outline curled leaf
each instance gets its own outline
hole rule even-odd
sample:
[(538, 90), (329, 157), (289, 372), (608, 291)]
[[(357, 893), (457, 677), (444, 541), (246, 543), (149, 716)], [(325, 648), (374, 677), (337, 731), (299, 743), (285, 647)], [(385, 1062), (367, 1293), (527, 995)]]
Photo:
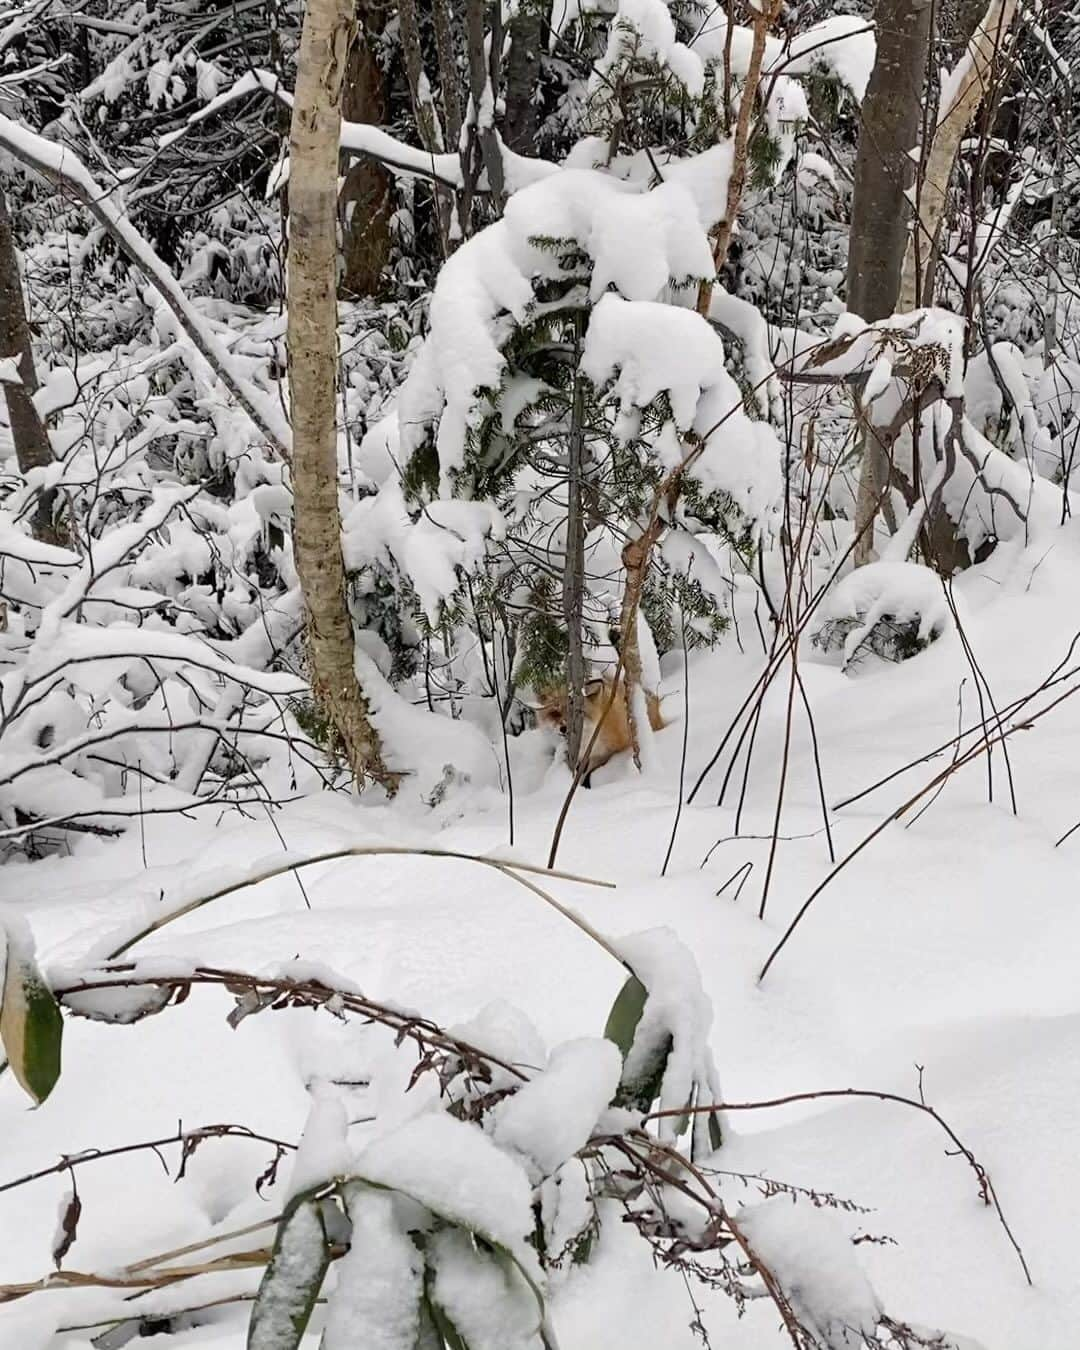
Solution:
[(16, 937), (9, 927), (4, 932), (6, 939), (6, 958), (0, 1002), (0, 1039), (15, 1078), (38, 1105), (45, 1100), (54, 1087), (60, 1072), (63, 1021), (59, 1007), (34, 958), (32, 942), (28, 938)]
[(59, 1224), (54, 1242), (52, 1255), (55, 1267), (59, 1270), (64, 1258), (70, 1250), (77, 1235), (77, 1228), (82, 1209), (81, 1199), (73, 1189), (65, 1198), (61, 1211)]

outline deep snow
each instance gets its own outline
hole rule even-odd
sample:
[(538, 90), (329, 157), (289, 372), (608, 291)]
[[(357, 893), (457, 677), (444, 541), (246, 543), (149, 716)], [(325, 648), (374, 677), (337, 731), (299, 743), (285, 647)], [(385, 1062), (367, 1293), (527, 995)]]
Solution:
[[(734, 838), (734, 800), (717, 808), (718, 769), (683, 815), (668, 875), (659, 875), (673, 821), (682, 741), (682, 658), (664, 663), (669, 718), (645, 777), (614, 761), (575, 799), (557, 865), (618, 883), (615, 891), (550, 881), (550, 889), (613, 938), (666, 923), (693, 949), (715, 1011), (712, 1045), (726, 1101), (736, 1103), (822, 1088), (863, 1087), (917, 1096), (918, 1086), (987, 1168), (1035, 1279), (1030, 1289), (993, 1211), (980, 1204), (975, 1176), (928, 1117), (889, 1103), (832, 1101), (733, 1114), (718, 1165), (835, 1193), (874, 1210), (837, 1216), (845, 1232), (892, 1237), (856, 1249), (879, 1297), (892, 1316), (974, 1338), (988, 1350), (1069, 1350), (1080, 1324), (1080, 1265), (1074, 1237), (1080, 1182), (1070, 1149), (1080, 1123), (1079, 832), (1056, 849), (1053, 842), (1080, 817), (1074, 762), (1080, 742), (1080, 698), (1008, 741), (1019, 813), (1012, 815), (1001, 754), (994, 755), (994, 803), (988, 803), (985, 759), (965, 768), (912, 827), (890, 826), (820, 896), (762, 984), (756, 973), (794, 913), (830, 869), (804, 722), (798, 708), (778, 854), (764, 921), (757, 918), (776, 797), (787, 681), (778, 679), (758, 732), (739, 838)], [(465, 861), (362, 856), (277, 879), (222, 898), (147, 939), (139, 949), (256, 970), (296, 957), (331, 967), (370, 996), (412, 1006), (444, 1024), (466, 1021), (496, 997), (522, 1008), (548, 1043), (599, 1033), (625, 972), (578, 929), (497, 872)], [(4, 1182), (70, 1154), (228, 1120), (294, 1142), (311, 1103), (304, 1085), (357, 1076), (393, 1054), (378, 1031), (305, 1011), (263, 1013), (230, 1030), (222, 995), (198, 988), (184, 1005), (130, 1028), (67, 1020), (63, 1077), (47, 1104), (31, 1112), (9, 1074), (0, 1081)], [(213, 889), (286, 846), (296, 856), (369, 841), (506, 853), (508, 803), (491, 788), (464, 789), (430, 812), (315, 794), (279, 812), (276, 831), (265, 814), (150, 817), (115, 843), (75, 837), (71, 856), (0, 869), (0, 897), (29, 918), (46, 967), (74, 963), (162, 896)], [(84, 1214), (65, 1268), (98, 1272), (278, 1213), (288, 1173), (260, 1200), (251, 1187), (273, 1152), (263, 1143), (227, 1140), (203, 1143), (176, 1184), (151, 1152), (86, 1165), (76, 1175)], [(827, 799), (836, 802), (953, 735), (961, 680), (965, 724), (977, 714), (972, 673), (952, 632), (902, 667), (866, 663), (848, 675), (806, 649), (801, 664), (816, 721)], [(1070, 524), (1036, 553), (1006, 547), (956, 582), (968, 637), (999, 706), (1035, 688), (1064, 655), (1080, 615), (1080, 531)], [(553, 1312), (563, 1350), (685, 1348), (697, 1345), (682, 1279), (654, 1272), (648, 1248), (616, 1220), (594, 1264), (559, 1281)], [(691, 659), (688, 783), (692, 783), (761, 667), (760, 641), (745, 623), (715, 653)], [(58, 1207), (72, 1184), (63, 1173), (0, 1194), (0, 1283), (37, 1279), (48, 1272)], [(515, 856), (542, 864), (569, 776), (537, 732), (515, 742)], [(85, 1345), (86, 1332), (50, 1338), (53, 1327), (92, 1324), (116, 1305), (112, 1293), (46, 1292), (0, 1306), (0, 1345), (24, 1348)], [(740, 1322), (725, 1297), (695, 1290), (714, 1346), (750, 1350), (785, 1344), (772, 1306), (752, 1303)], [(944, 765), (938, 758), (831, 817), (839, 857)], [(131, 1311), (188, 1306), (256, 1285), (258, 1271), (213, 1276), (136, 1300)], [(229, 1310), (162, 1345), (239, 1350), (244, 1316)], [(350, 1119), (378, 1111), (372, 1092), (345, 1090)], [(730, 1205), (758, 1203), (758, 1190), (731, 1179), (724, 1190)], [(754, 865), (741, 892), (715, 893), (747, 861)], [(177, 1147), (162, 1151), (175, 1175)]]

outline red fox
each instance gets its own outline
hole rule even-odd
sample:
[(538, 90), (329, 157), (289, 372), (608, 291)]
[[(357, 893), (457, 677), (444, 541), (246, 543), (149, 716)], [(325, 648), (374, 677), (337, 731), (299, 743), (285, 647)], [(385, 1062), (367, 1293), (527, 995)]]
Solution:
[[(599, 732), (588, 756), (585, 779), (615, 755), (630, 748), (631, 740), (622, 679), (607, 715), (603, 715), (611, 697), (613, 685), (610, 677), (587, 682), (584, 692), (584, 716), (580, 754), (584, 756), (598, 721), (603, 717)], [(565, 685), (553, 685), (539, 691), (540, 701), (536, 708), (538, 724), (566, 736), (567, 692)], [(646, 690), (646, 704), (650, 726), (656, 732), (665, 726), (661, 712), (659, 696)]]

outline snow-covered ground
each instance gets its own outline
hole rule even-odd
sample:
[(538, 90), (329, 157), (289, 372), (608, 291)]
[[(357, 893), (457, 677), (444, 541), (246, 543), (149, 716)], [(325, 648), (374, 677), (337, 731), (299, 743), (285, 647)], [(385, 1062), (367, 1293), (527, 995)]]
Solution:
[[(778, 851), (764, 920), (757, 917), (770, 846), (784, 736), (787, 678), (776, 681), (758, 730), (738, 837), (734, 837), (740, 765), (724, 807), (715, 806), (723, 761), (682, 816), (668, 874), (660, 875), (678, 801), (684, 674), (680, 658), (664, 672), (668, 726), (645, 776), (613, 761), (574, 799), (557, 866), (617, 883), (613, 891), (551, 880), (549, 889), (611, 937), (668, 924), (694, 952), (716, 1012), (711, 1041), (728, 1103), (852, 1086), (918, 1097), (919, 1090), (984, 1165), (1034, 1278), (1031, 1288), (993, 1210), (980, 1202), (977, 1177), (930, 1116), (890, 1102), (834, 1099), (735, 1113), (715, 1166), (835, 1193), (873, 1211), (837, 1213), (843, 1232), (892, 1239), (859, 1243), (858, 1258), (891, 1316), (974, 1339), (988, 1350), (1069, 1350), (1080, 1324), (1080, 1263), (1074, 1238), (1080, 1179), (1070, 1148), (1080, 1126), (1080, 832), (1055, 849), (1055, 842), (1079, 817), (1080, 697), (1007, 741), (1018, 810), (1012, 813), (1003, 756), (995, 752), (990, 803), (985, 756), (962, 770), (915, 823), (889, 825), (817, 898), (763, 982), (757, 973), (796, 911), (830, 869), (806, 724), (797, 700)], [(295, 958), (329, 967), (366, 992), (452, 1025), (500, 998), (524, 1011), (548, 1043), (600, 1032), (624, 974), (610, 956), (558, 913), (496, 871), (467, 861), (376, 855), (332, 861), (231, 894), (146, 939), (138, 949), (255, 971)], [(0, 1284), (47, 1275), (58, 1213), (72, 1187), (65, 1173), (5, 1191), (4, 1183), (84, 1149), (114, 1147), (222, 1121), (295, 1142), (309, 1113), (308, 1085), (367, 1074), (379, 1031), (304, 1010), (271, 1012), (228, 1027), (226, 997), (198, 987), (183, 1005), (128, 1028), (68, 1019), (61, 1081), (44, 1106), (32, 1111), (9, 1074), (0, 1081)], [(378, 842), (511, 856), (543, 865), (569, 776), (537, 732), (515, 742), (514, 846), (508, 850), (508, 801), (490, 789), (457, 792), (431, 811), (314, 794), (278, 813), (149, 817), (117, 842), (74, 836), (70, 856), (2, 868), (1, 899), (29, 917), (46, 968), (74, 963), (162, 901), (212, 891), (286, 849), (295, 856)], [(177, 1182), (177, 1145), (80, 1166), (81, 1223), (65, 1269), (100, 1272), (277, 1214), (288, 1174), (258, 1197), (252, 1185), (274, 1153), (267, 1143), (225, 1140), (202, 1143)], [(816, 722), (827, 801), (834, 804), (945, 741), (956, 732), (961, 681), (965, 726), (978, 718), (975, 680), (958, 638), (949, 633), (909, 663), (842, 672), (807, 649), (801, 666)], [(998, 707), (1035, 689), (1064, 656), (1080, 620), (1080, 531), (1069, 525), (1035, 552), (1004, 549), (955, 585), (968, 639)], [(700, 1344), (682, 1277), (654, 1270), (648, 1246), (614, 1215), (595, 1261), (560, 1278), (553, 1311), (562, 1350), (679, 1350)], [(687, 784), (693, 783), (761, 668), (760, 639), (745, 626), (716, 652), (690, 660)], [(86, 1344), (87, 1332), (50, 1333), (115, 1318), (116, 1295), (93, 1289), (44, 1292), (0, 1306), (0, 1345), (21, 1350)], [(762, 1300), (739, 1317), (724, 1295), (693, 1288), (712, 1346), (748, 1350), (786, 1343), (774, 1307)], [(829, 819), (840, 858), (947, 763), (946, 756), (907, 772)], [(259, 1271), (239, 1270), (136, 1298), (129, 1311), (192, 1307), (256, 1285)], [(163, 1344), (233, 1350), (244, 1343), (243, 1314), (230, 1308)], [(373, 1092), (343, 1090), (352, 1120), (379, 1110)], [(734, 1178), (722, 1181), (729, 1209), (759, 1196)], [(746, 885), (719, 888), (750, 862)]]

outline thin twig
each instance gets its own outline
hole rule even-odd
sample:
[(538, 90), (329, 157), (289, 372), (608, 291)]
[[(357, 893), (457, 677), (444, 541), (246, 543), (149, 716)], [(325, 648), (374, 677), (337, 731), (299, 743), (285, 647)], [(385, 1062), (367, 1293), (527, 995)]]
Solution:
[(539, 895), (585, 931), (605, 945), (578, 916), (538, 887), (531, 886), (517, 872), (525, 872), (583, 884), (614, 889), (613, 883), (515, 861), (497, 859), (453, 850), (385, 845), (367, 845), (332, 850), (305, 858), (272, 864), (239, 881), (230, 883), (192, 901), (149, 924), (109, 953), (106, 959), (114, 961), (148, 936), (177, 919), (234, 892), (301, 868), (347, 857), (362, 856), (411, 856), (445, 858), (472, 862), (494, 868)]
[(1028, 1284), (1032, 1286), (1033, 1280), (1023, 1252), (1005, 1218), (988, 1172), (939, 1113), (923, 1101), (890, 1092), (855, 1088), (812, 1090), (759, 1101), (732, 1103), (717, 1103), (661, 1110), (645, 1116), (645, 1120), (696, 1114), (769, 1109), (797, 1103), (840, 1098), (874, 1099), (899, 1104), (918, 1111), (930, 1117), (946, 1134), (956, 1150), (963, 1156), (976, 1175), (979, 1185), (979, 1196), (985, 1205), (993, 1207), (1004, 1231), (1018, 1258)]

